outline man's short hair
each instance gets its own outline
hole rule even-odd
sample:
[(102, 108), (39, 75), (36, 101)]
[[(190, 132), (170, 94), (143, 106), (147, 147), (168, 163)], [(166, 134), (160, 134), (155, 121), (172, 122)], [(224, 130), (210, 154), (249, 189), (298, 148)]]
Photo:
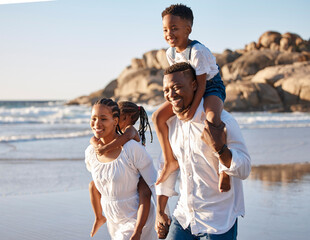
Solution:
[(191, 24), (192, 27), (193, 23), (193, 19), (194, 21), (193, 13), (191, 9), (185, 5), (181, 4), (173, 4), (165, 9), (162, 13), (162, 18), (165, 16), (170, 14), (174, 16), (178, 16), (183, 19), (188, 20)]
[(188, 63), (185, 62), (182, 62), (174, 64), (169, 67), (165, 69), (164, 74), (165, 75), (171, 74), (177, 72), (185, 72), (185, 71), (190, 73), (191, 76), (192, 74), (193, 79), (196, 79), (196, 74), (194, 68)]

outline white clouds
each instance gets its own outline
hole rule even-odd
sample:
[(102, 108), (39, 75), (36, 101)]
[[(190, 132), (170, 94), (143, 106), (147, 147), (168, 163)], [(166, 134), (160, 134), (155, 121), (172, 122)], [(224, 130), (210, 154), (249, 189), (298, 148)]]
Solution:
[(12, 4), (25, 3), (40, 2), (44, 2), (53, 1), (55, 0), (0, 0), (0, 4)]

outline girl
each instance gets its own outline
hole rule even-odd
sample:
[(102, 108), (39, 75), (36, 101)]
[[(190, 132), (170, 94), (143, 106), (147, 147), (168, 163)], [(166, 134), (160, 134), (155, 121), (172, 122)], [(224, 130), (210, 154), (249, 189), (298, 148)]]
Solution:
[[(93, 230), (93, 235), (105, 221), (101, 209), (105, 214), (107, 219), (108, 229), (112, 239), (156, 239), (156, 233), (154, 229), (154, 225), (155, 217), (153, 204), (144, 192), (143, 182), (139, 181), (140, 173), (149, 187), (154, 194), (154, 183), (156, 180), (156, 172), (152, 164), (152, 160), (144, 148), (140, 144), (133, 140), (129, 140), (134, 134), (133, 122), (125, 124), (133, 115), (125, 113), (126, 105), (132, 105), (128, 103), (123, 103), (123, 113), (120, 122), (125, 134), (121, 137), (119, 124), (120, 116), (120, 109), (116, 102), (109, 99), (101, 99), (93, 105), (90, 124), (96, 138), (101, 141), (91, 140), (99, 143), (109, 149), (100, 155), (96, 153), (94, 146), (90, 145), (86, 150), (86, 163), (87, 169), (91, 172), (94, 181), (90, 188), (91, 201), (95, 212), (96, 218)], [(102, 151), (102, 147), (98, 145), (97, 152)], [(137, 191), (137, 185), (139, 186), (139, 195)], [(139, 196), (141, 203), (139, 208)], [(145, 132), (146, 128), (140, 132)], [(143, 201), (148, 202), (144, 205)], [(101, 197), (101, 205), (99, 200)]]

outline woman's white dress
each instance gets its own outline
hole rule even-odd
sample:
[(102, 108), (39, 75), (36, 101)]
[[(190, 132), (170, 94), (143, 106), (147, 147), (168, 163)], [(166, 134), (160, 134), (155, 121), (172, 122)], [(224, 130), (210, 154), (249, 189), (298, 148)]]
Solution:
[[(140, 173), (150, 188), (154, 197), (155, 197), (154, 185), (156, 181), (156, 171), (153, 165), (151, 158), (142, 145), (133, 140), (129, 140), (123, 147), (118, 157), (114, 160), (107, 163), (103, 163), (98, 160), (94, 149), (91, 144), (85, 151), (85, 161), (87, 169), (91, 172), (93, 180), (98, 190), (101, 194), (101, 204), (105, 215), (107, 219), (107, 226), (112, 239), (119, 240), (125, 240), (130, 239), (135, 227), (139, 202), (139, 198), (137, 189)], [(154, 229), (155, 221), (155, 209), (154, 204), (151, 200), (151, 207), (148, 219), (142, 231), (141, 240), (150, 240), (157, 239), (157, 235)]]

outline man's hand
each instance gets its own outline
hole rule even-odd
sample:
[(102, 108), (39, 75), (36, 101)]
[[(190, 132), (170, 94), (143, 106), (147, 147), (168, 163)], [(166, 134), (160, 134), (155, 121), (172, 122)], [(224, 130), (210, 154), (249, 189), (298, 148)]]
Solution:
[(158, 238), (161, 239), (165, 239), (169, 231), (169, 227), (171, 223), (171, 221), (167, 215), (168, 214), (162, 213), (157, 212), (155, 225), (155, 229), (158, 235)]
[(226, 144), (226, 140), (225, 123), (221, 122), (222, 123), (218, 126), (215, 126), (207, 120), (205, 122), (205, 127), (201, 137), (204, 142), (212, 148), (214, 152), (216, 152), (220, 151), (224, 144)]

